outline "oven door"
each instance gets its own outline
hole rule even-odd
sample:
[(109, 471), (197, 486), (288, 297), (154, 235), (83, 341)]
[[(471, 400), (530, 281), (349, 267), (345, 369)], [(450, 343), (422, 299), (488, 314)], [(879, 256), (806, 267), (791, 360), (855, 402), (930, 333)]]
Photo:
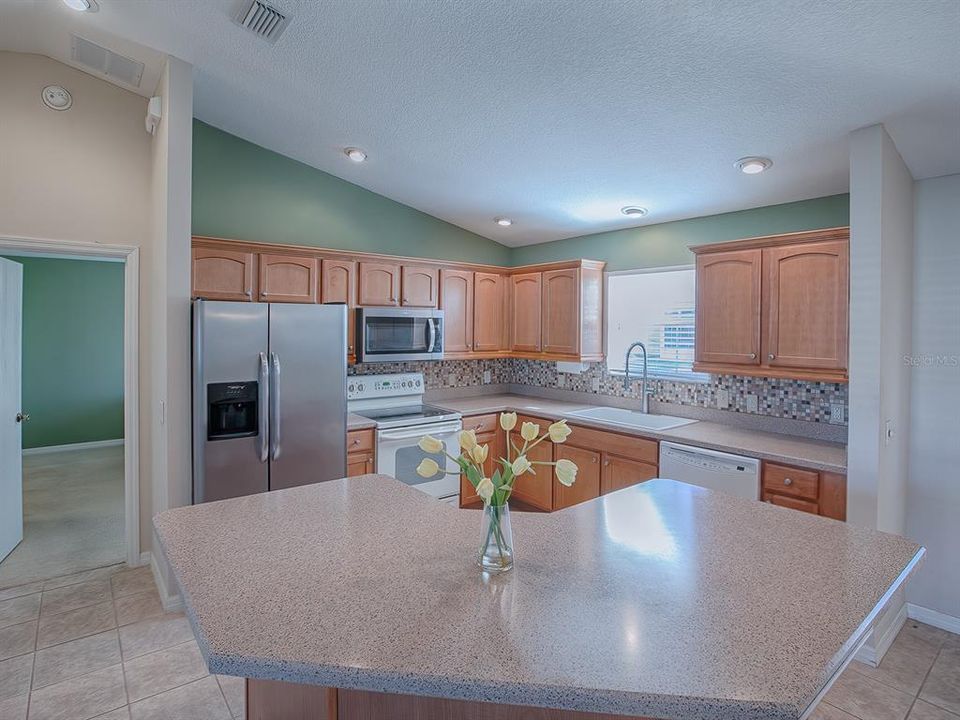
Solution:
[(359, 362), (392, 362), (443, 359), (443, 310), (360, 308), (357, 314), (359, 329)]
[[(459, 466), (442, 453), (431, 454), (419, 449), (418, 442), (423, 436), (430, 435), (443, 442), (447, 453), (455, 457), (459, 455), (458, 434), (462, 428), (462, 421), (457, 420), (441, 423), (427, 424), (404, 428), (381, 429), (377, 431), (377, 472), (394, 477), (404, 483), (437, 498), (446, 498), (458, 494), (460, 485)], [(434, 459), (440, 467), (454, 474), (439, 474), (434, 478), (426, 479), (417, 474), (416, 469), (422, 460), (428, 457)]]

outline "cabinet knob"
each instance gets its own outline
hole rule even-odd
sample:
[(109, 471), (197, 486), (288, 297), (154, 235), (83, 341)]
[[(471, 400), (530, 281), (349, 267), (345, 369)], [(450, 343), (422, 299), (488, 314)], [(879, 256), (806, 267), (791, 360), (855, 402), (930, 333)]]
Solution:
[(603, 464), (606, 468), (610, 464), (608, 460), (606, 462), (605, 460)]
[(770, 360), (774, 360), (775, 358), (775, 354), (771, 353), (768, 354), (768, 359)]
[(268, 292), (266, 291), (261, 291), (260, 295), (262, 296), (260, 297), (266, 297), (268, 296)]
[(596, 457), (594, 457), (591, 459), (592, 463), (596, 464), (598, 462), (598, 458)]
[(245, 295), (249, 298), (252, 298), (252, 291), (253, 290), (249, 289), (245, 291)]
[(755, 353), (751, 353), (749, 356), (750, 359), (755, 359), (757, 358), (757, 354)]
[(785, 477), (783, 482), (785, 486), (789, 486), (792, 485), (793, 481), (790, 477)]

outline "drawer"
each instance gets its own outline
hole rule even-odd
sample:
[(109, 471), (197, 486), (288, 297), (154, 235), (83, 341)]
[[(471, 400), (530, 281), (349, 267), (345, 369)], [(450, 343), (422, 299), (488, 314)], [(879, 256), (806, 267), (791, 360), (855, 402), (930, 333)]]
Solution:
[(778, 494), (770, 493), (765, 491), (763, 494), (763, 501), (771, 504), (817, 515), (819, 511), (818, 503)]
[(567, 439), (566, 444), (590, 450), (607, 452), (627, 459), (655, 465), (659, 464), (658, 442), (654, 440), (571, 424), (567, 422), (573, 431)]
[(819, 472), (770, 463), (764, 463), (762, 474), (762, 486), (764, 490), (779, 494), (789, 495), (814, 501), (818, 500)]
[(359, 430), (349, 431), (347, 435), (347, 453), (372, 452), (374, 448), (375, 438), (375, 431), (372, 429)]
[(499, 430), (499, 413), (492, 413), (490, 414), (470, 416), (463, 417), (463, 430), (473, 430), (479, 435)]

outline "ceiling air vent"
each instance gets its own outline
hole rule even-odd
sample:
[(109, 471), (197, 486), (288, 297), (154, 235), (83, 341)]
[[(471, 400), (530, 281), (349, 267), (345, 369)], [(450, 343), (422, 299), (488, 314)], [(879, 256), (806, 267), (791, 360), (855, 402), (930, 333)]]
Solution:
[(72, 51), (71, 56), (73, 61), (97, 73), (133, 87), (139, 87), (144, 69), (143, 63), (121, 55), (93, 42), (76, 35), (71, 35), (72, 43)]
[(288, 23), (288, 17), (272, 6), (260, 0), (254, 0), (244, 8), (236, 18), (239, 24), (261, 38), (274, 43)]

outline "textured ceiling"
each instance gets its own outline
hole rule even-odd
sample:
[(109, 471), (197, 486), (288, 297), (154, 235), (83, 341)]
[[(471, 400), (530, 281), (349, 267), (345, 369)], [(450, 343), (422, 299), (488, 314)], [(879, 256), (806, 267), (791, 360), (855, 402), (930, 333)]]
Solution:
[[(293, 20), (275, 45), (252, 36), (232, 21), (243, 2), (236, 0), (99, 0), (100, 12), (80, 19), (107, 32), (178, 56), (195, 64), (195, 114), (206, 122), (505, 244), (519, 245), (599, 231), (827, 195), (847, 190), (847, 134), (857, 127), (884, 122), (916, 178), (960, 172), (960, 3), (956, 0), (738, 0), (273, 0)], [(734, 171), (733, 162), (743, 155), (768, 155), (775, 161), (771, 171), (751, 178)], [(350, 164), (339, 151), (346, 145), (360, 145), (371, 154), (367, 164)], [(641, 224), (618, 213), (627, 203), (647, 206), (651, 213)], [(517, 222), (504, 230), (491, 222), (501, 214)], [(59, 0), (33, 0), (36, 15)]]

